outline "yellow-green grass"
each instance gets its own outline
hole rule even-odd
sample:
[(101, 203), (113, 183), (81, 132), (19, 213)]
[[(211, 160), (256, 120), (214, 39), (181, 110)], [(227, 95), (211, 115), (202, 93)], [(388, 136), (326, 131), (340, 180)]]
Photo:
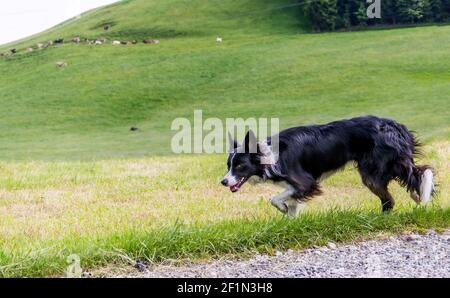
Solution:
[(438, 181), (442, 182), (438, 196), (429, 208), (417, 208), (404, 189), (392, 182), (391, 189), (397, 201), (395, 211), (386, 215), (380, 214), (380, 201), (362, 185), (356, 172), (351, 166), (324, 182), (324, 195), (309, 202), (307, 211), (298, 218), (290, 220), (285, 218), (269, 204), (268, 199), (282, 190), (271, 184), (248, 184), (238, 193), (232, 194), (218, 183), (225, 170), (225, 156), (217, 155), (147, 158), (143, 159), (88, 162), (0, 162), (0, 276), (43, 276), (64, 274), (66, 256), (74, 253), (80, 255), (84, 267), (89, 269), (113, 263), (123, 263), (130, 260), (160, 261), (166, 259), (196, 259), (220, 256), (226, 254), (244, 254), (257, 251), (270, 253), (276, 249), (304, 247), (329, 241), (355, 240), (385, 232), (396, 232), (404, 230), (444, 229), (450, 224), (450, 201), (448, 180), (450, 176), (450, 142), (438, 142), (426, 147), (424, 160), (436, 167)]

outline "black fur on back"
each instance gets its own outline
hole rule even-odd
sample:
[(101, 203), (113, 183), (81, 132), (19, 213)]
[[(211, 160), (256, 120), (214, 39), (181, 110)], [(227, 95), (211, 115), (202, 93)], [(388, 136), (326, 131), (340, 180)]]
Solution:
[(428, 166), (415, 166), (414, 158), (419, 152), (420, 144), (409, 130), (403, 125), (393, 120), (369, 116), (365, 116), (346, 120), (337, 121), (324, 125), (318, 125), (295, 127), (279, 132), (279, 157), (276, 165), (266, 166), (261, 172), (261, 177), (275, 181), (285, 181), (295, 189), (294, 199), (306, 200), (320, 193), (319, 182), (324, 174), (342, 169), (348, 162), (355, 162), (364, 184), (382, 200), (383, 210), (390, 210), (394, 204), (394, 200), (386, 188), (391, 180), (397, 180), (410, 191), (419, 194), (420, 190), (421, 177), (426, 169), (432, 169)]

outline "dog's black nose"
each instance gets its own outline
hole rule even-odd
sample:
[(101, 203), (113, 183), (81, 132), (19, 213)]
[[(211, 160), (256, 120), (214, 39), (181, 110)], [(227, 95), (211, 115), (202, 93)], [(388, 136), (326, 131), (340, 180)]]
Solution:
[(228, 184), (228, 180), (227, 179), (223, 179), (221, 182), (222, 185), (227, 186)]

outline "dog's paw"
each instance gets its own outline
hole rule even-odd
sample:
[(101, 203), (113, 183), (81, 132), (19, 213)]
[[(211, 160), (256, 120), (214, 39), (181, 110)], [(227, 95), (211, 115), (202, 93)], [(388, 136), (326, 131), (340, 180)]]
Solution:
[(413, 191), (410, 192), (410, 197), (418, 204), (422, 203), (421, 202), (420, 197), (417, 192), (413, 190)]
[(284, 203), (275, 199), (276, 198), (272, 198), (271, 200), (271, 204), (281, 212), (284, 214), (287, 214), (288, 210), (288, 206)]
[(298, 216), (301, 211), (306, 207), (303, 203), (295, 199), (290, 199), (285, 201), (285, 203), (288, 208), (288, 212), (287, 213), (288, 217), (294, 218)]

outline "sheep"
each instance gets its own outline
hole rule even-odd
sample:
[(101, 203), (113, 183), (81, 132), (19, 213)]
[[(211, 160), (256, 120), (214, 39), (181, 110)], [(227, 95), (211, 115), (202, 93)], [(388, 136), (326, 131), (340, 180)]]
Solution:
[(26, 51), (29, 53), (33, 52), (33, 48), (29, 47), (29, 49), (28, 47)]
[(11, 54), (16, 54), (17, 52), (17, 50), (15, 48), (10, 50)]
[(38, 49), (43, 49), (45, 47), (43, 43), (38, 43), (37, 46)]
[(77, 43), (77, 44), (81, 42), (81, 38), (79, 37), (74, 37), (72, 40), (73, 43)]
[(56, 64), (57, 67), (62, 68), (66, 67), (67, 65), (67, 63), (66, 62), (61, 60), (62, 61), (57, 61)]
[(216, 38), (216, 42), (218, 43), (222, 43), (223, 42), (223, 38), (219, 36), (219, 37)]
[(103, 43), (103, 42), (99, 40), (95, 40), (94, 44), (97, 45), (102, 45)]
[(158, 40), (143, 40), (143, 43), (148, 44), (158, 44), (161, 42)]
[(64, 39), (63, 38), (59, 38), (55, 40), (54, 39), (54, 44), (64, 44)]
[(115, 39), (112, 43), (112, 45), (119, 45), (122, 43), (120, 41), (116, 40)]

